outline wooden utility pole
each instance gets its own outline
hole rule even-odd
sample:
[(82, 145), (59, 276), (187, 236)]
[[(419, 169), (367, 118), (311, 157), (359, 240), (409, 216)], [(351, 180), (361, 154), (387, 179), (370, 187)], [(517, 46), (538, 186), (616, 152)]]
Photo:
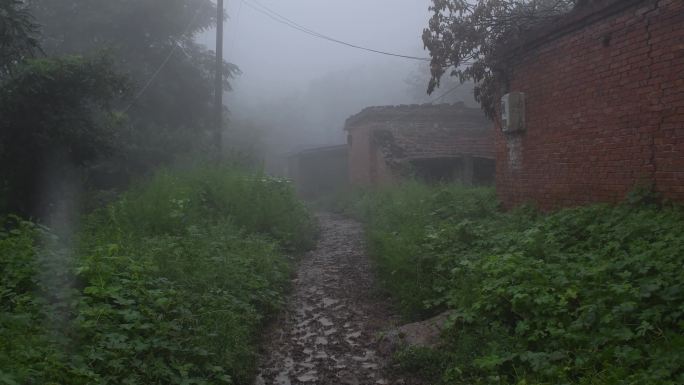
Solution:
[(217, 0), (217, 13), (216, 56), (215, 101), (215, 129), (214, 138), (216, 149), (216, 153), (217, 159), (221, 159), (223, 149), (222, 143), (223, 137), (222, 133), (223, 129), (223, 48), (224, 32), (223, 28), (224, 16), (224, 0)]

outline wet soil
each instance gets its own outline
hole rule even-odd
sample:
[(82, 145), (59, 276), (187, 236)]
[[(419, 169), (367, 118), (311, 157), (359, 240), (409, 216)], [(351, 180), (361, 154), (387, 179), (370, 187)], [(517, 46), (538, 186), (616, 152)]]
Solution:
[(317, 246), (302, 259), (293, 283), (294, 289), (286, 308), (274, 324), (266, 339), (266, 344), (256, 385), (280, 385), (303, 384), (332, 385), (403, 384), (403, 380), (389, 377), (385, 368), (387, 358), (379, 353), (378, 342), (381, 332), (395, 326), (399, 319), (393, 315), (386, 298), (382, 298), (374, 288), (373, 277), (369, 260), (364, 250), (362, 226), (355, 221), (331, 214), (318, 214), (321, 233)]

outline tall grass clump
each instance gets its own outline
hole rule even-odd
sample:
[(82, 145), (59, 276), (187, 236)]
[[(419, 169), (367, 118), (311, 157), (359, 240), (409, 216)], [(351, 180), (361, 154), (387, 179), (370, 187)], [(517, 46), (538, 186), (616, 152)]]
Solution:
[[(291, 256), (310, 246), (314, 232), (312, 220), (287, 181), (245, 173), (234, 169), (202, 167), (184, 171), (165, 171), (125, 193), (117, 201), (87, 217), (78, 236), (73, 255), (70, 304), (58, 304), (65, 325), (55, 329), (50, 323), (57, 304), (44, 301), (44, 285), (37, 270), (47, 266), (40, 262), (46, 252), (34, 228), (16, 226), (0, 240), (0, 250), (14, 254), (12, 265), (3, 264), (2, 294), (3, 322), (14, 322), (1, 332), (15, 337), (17, 342), (8, 346), (0, 345), (0, 363), (12, 361), (11, 365), (0, 368), (0, 383), (139, 384), (249, 384), (252, 380), (259, 332), (267, 319), (280, 306), (290, 278)], [(34, 333), (21, 328), (15, 319), (33, 320)], [(14, 360), (18, 352), (23, 361)]]
[(366, 225), (369, 250), (376, 262), (377, 270), (382, 286), (394, 295), (398, 306), (406, 318), (412, 320), (432, 314), (436, 311), (425, 306), (425, 302), (432, 300), (437, 296), (435, 284), (437, 260), (425, 247), (428, 236), (439, 223), (458, 217), (464, 220), (477, 220), (491, 216), (496, 212), (497, 202), (493, 190), (488, 188), (465, 188), (458, 186), (430, 186), (416, 182), (407, 182), (398, 187), (389, 187), (373, 191), (358, 191), (344, 197), (340, 206), (344, 211), (362, 220)]
[(524, 208), (505, 213), (498, 211), (492, 191), (451, 186), (426, 187), (410, 184), (383, 191), (366, 193), (350, 207), (367, 222), (370, 247), (386, 287), (395, 297), (408, 317), (419, 317), (446, 310), (452, 312), (449, 327), (444, 334), (444, 344), (431, 353), (419, 348), (401, 352), (400, 363), (415, 372), (416, 363), (429, 358), (432, 383), (455, 384), (576, 384), (580, 385), (643, 384), (675, 385), (684, 383), (684, 336), (684, 214), (681, 207), (651, 204), (595, 205), (546, 213)]

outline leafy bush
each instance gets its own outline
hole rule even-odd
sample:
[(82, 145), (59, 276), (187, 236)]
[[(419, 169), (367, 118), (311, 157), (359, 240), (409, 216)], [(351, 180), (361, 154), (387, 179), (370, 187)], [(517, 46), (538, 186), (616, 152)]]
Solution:
[(13, 68), (11, 75), (0, 79), (0, 174), (0, 184), (4, 192), (4, 202), (0, 201), (0, 212), (10, 211), (24, 215), (39, 215), (44, 204), (56, 202), (40, 202), (48, 174), (56, 180), (66, 178), (72, 168), (90, 163), (115, 150), (120, 144), (122, 129), (120, 125), (121, 116), (111, 111), (111, 107), (127, 89), (127, 81), (124, 76), (116, 72), (108, 57), (100, 55), (92, 57), (75, 56), (26, 60)]
[[(59, 267), (44, 263), (42, 255), (62, 252), (46, 249), (43, 235), (37, 238), (35, 226), (25, 224), (0, 238), (0, 252), (13, 257), (2, 262), (2, 340), (13, 343), (0, 346), (0, 383), (139, 384), (249, 384), (252, 380), (258, 333), (264, 322), (280, 305), (289, 281), (290, 261), (286, 254), (301, 251), (311, 243), (313, 226), (306, 210), (296, 199), (287, 182), (261, 176), (248, 175), (229, 169), (202, 168), (183, 172), (164, 172), (122, 196), (118, 201), (87, 218), (72, 254), (70, 277), (54, 284), (47, 278)], [(61, 290), (69, 294), (55, 300), (53, 292)]]
[[(189, 224), (204, 222), (213, 223), (224, 221), (228, 218), (236, 225), (250, 233), (257, 233), (272, 238), (288, 248), (301, 250), (312, 245), (313, 226), (305, 207), (294, 195), (293, 188), (288, 180), (257, 174), (249, 174), (228, 168), (197, 166), (187, 170), (171, 172), (165, 171), (159, 172), (150, 183), (133, 188), (116, 203), (91, 219), (101, 221), (106, 218), (110, 225), (123, 228), (129, 233), (176, 234), (184, 232)], [(98, 222), (100, 229), (107, 227)]]
[(449, 309), (453, 312), (452, 323), (445, 336), (445, 347), (438, 352), (449, 362), (442, 374), (442, 383), (449, 384), (684, 384), (684, 338), (681, 331), (684, 326), (684, 215), (680, 208), (625, 204), (617, 206), (598, 205), (563, 210), (552, 214), (541, 214), (526, 208), (507, 213), (498, 212), (492, 192), (452, 186), (431, 188), (409, 185), (394, 190), (367, 195), (354, 210), (368, 220), (370, 246), (387, 286), (397, 298), (408, 317)]
[[(15, 217), (0, 218), (0, 384), (69, 383), (70, 379), (78, 380), (78, 372), (69, 372), (67, 353), (53, 336), (48, 321), (53, 307), (48, 300), (48, 294), (40, 291), (40, 268), (44, 259), (37, 245), (38, 241), (47, 237), (49, 233), (44, 229)], [(53, 382), (43, 380), (50, 378)]]

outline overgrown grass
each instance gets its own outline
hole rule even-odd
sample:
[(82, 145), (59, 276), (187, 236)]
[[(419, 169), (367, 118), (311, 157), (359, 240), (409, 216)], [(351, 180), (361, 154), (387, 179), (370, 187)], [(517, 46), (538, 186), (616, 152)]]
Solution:
[(436, 309), (425, 306), (425, 301), (431, 301), (439, 296), (435, 283), (438, 276), (436, 268), (437, 259), (432, 254), (428, 244), (430, 235), (435, 226), (444, 221), (460, 219), (473, 221), (493, 217), (497, 211), (497, 203), (494, 192), (487, 188), (475, 188), (467, 189), (455, 187), (433, 188), (417, 182), (403, 184), (400, 188), (388, 188), (377, 191), (358, 191), (344, 197), (338, 207), (365, 222), (369, 249), (375, 260), (381, 283), (396, 299), (398, 306), (408, 320), (412, 320), (424, 318), (435, 313)]
[(449, 308), (453, 314), (443, 347), (436, 351), (412, 350), (401, 353), (399, 362), (415, 373), (415, 362), (424, 362), (426, 357), (439, 364), (428, 368), (442, 384), (684, 384), (684, 215), (681, 208), (639, 204), (597, 205), (543, 214), (525, 208), (506, 213), (499, 212), (493, 191), (452, 186), (430, 187), (410, 183), (397, 188), (365, 193), (350, 201), (349, 209), (367, 222), (370, 249), (375, 258), (384, 287), (392, 293), (408, 318), (422, 318)]
[[(262, 324), (280, 305), (289, 280), (291, 255), (311, 245), (314, 230), (312, 221), (304, 207), (296, 199), (288, 182), (259, 175), (251, 175), (229, 169), (199, 168), (184, 172), (164, 172), (122, 196), (118, 201), (86, 218), (76, 246), (69, 252), (55, 248), (49, 232), (27, 222), (16, 221), (0, 234), (1, 271), (0, 360), (0, 384), (251, 384), (255, 363), (255, 347)], [(55, 260), (65, 261), (68, 267), (54, 265)]]

